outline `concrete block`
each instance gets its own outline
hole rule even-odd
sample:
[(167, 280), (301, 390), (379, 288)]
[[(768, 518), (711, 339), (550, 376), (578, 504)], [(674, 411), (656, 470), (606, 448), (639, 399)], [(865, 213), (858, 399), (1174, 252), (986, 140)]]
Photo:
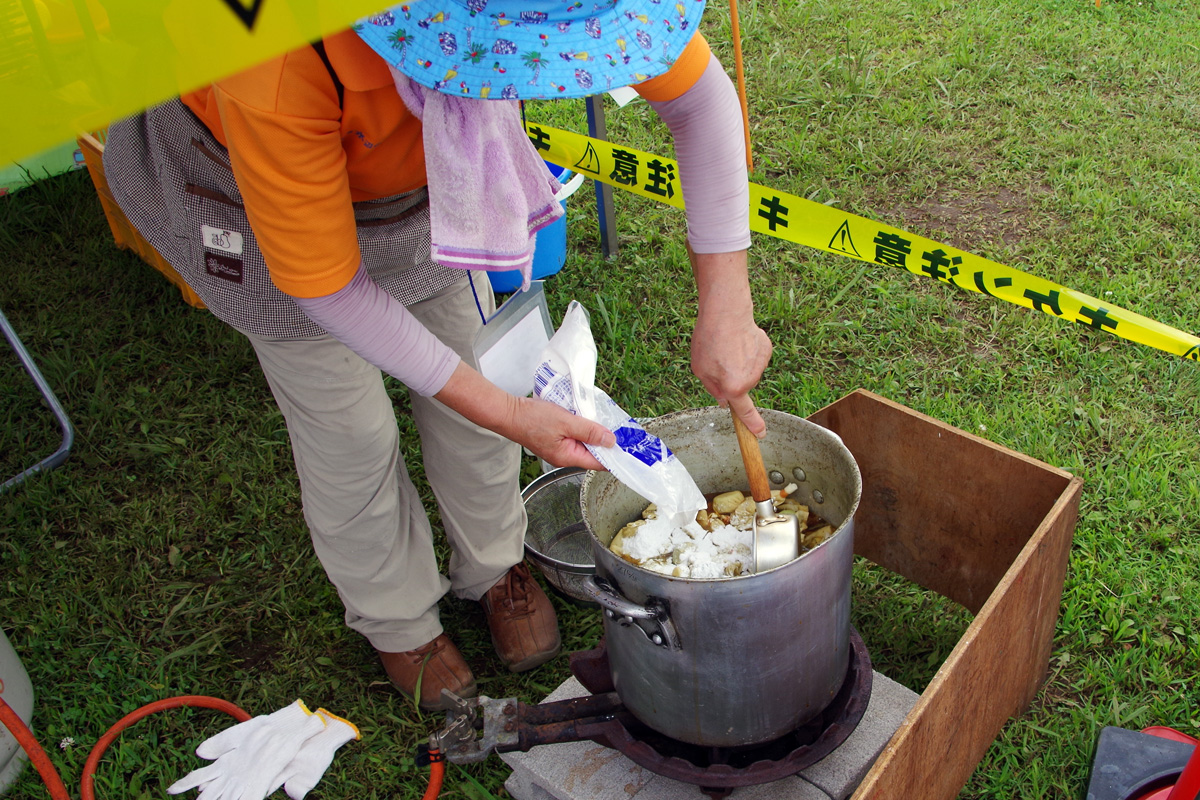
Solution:
[[(643, 768), (616, 751), (590, 742), (578, 742), (538, 747), (528, 753), (507, 753), (500, 756), (514, 771), (504, 786), (516, 800), (704, 800), (699, 787), (663, 777)], [(871, 698), (862, 722), (838, 750), (799, 774), (772, 783), (737, 788), (730, 797), (740, 800), (842, 800), (851, 795), (918, 697), (914, 692), (874, 672)], [(586, 691), (573, 677), (558, 687), (544, 702), (551, 702), (587, 695)]]
[(615, 750), (590, 742), (574, 742), (536, 747), (528, 753), (503, 754), (502, 758), (514, 771), (504, 786), (518, 800), (538, 800), (547, 796), (560, 800), (583, 798), (590, 800), (626, 800), (640, 793), (657, 775), (637, 765)]
[(803, 777), (822, 789), (832, 800), (844, 800), (853, 794), (892, 736), (899, 727), (919, 697), (915, 692), (874, 671), (870, 699), (864, 717), (845, 742), (825, 758), (802, 771)]

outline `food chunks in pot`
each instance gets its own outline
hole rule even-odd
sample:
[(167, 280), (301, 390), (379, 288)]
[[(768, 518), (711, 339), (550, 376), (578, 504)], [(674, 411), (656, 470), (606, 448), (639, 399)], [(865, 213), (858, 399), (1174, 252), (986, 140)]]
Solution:
[[(682, 527), (675, 527), (658, 518), (656, 507), (652, 504), (643, 511), (642, 518), (629, 523), (614, 536), (609, 546), (612, 552), (632, 564), (670, 576), (699, 579), (736, 577), (753, 572), (753, 539), (755, 504), (754, 499), (739, 489), (712, 495), (706, 508), (699, 511), (694, 521)], [(778, 513), (796, 515), (801, 533), (801, 553), (824, 542), (833, 532), (833, 527), (790, 496), (797, 487), (790, 483), (785, 489), (772, 491), (772, 501)]]

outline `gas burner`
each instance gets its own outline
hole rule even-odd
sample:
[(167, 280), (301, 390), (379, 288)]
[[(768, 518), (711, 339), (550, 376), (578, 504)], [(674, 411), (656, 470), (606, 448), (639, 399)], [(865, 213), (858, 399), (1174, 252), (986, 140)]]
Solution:
[(618, 751), (635, 763), (655, 773), (697, 786), (712, 798), (725, 798), (734, 788), (770, 782), (794, 775), (826, 757), (846, 740), (865, 714), (871, 693), (872, 671), (869, 657), (860, 635), (851, 627), (849, 664), (840, 691), (819, 715), (797, 729), (773, 741), (744, 747), (706, 747), (684, 743), (659, 734), (636, 719), (623, 705), (613, 688), (604, 641), (594, 650), (570, 654), (571, 671), (588, 692), (589, 696), (531, 706), (512, 698), (497, 700), (481, 697), (469, 700), (453, 698), (456, 707), (447, 713), (447, 725), (430, 739), (455, 763), (479, 762), (492, 752), (527, 751), (538, 745), (590, 740)]

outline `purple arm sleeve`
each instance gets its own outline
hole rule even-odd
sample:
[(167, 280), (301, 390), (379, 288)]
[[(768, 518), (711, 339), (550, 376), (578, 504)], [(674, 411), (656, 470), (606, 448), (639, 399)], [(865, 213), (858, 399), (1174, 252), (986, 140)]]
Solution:
[(422, 396), (432, 396), (443, 388), (460, 361), (459, 356), (427, 330), (407, 308), (377, 286), (361, 265), (348, 285), (333, 294), (315, 298), (295, 298), (295, 302), (315, 322), (365, 360), (393, 376)]
[(674, 100), (649, 102), (651, 106), (667, 125), (673, 136), (688, 220), (688, 240), (694, 251), (700, 253), (724, 253), (747, 249), (750, 243), (749, 214), (749, 187), (746, 166), (746, 148), (739, 100), (732, 82), (714, 56), (701, 76), (689, 90)]

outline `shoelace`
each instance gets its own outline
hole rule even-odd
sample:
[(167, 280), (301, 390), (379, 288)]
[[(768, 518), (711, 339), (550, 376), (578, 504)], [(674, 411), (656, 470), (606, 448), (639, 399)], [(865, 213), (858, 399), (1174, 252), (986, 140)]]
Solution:
[(426, 662), (438, 654), (443, 649), (441, 637), (438, 637), (429, 643), (415, 650), (405, 653), (411, 660), (415, 664)]
[(510, 571), (495, 588), (501, 588), (503, 596), (496, 605), (498, 611), (502, 609), (506, 615), (513, 619), (518, 619), (529, 615), (533, 612), (529, 602), (530, 588), (528, 581), (531, 577), (518, 567)]

